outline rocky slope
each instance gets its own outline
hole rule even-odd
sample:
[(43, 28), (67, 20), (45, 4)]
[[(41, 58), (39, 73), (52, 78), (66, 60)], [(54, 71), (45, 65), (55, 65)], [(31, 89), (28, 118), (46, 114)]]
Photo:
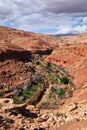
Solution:
[[(38, 53), (42, 52), (42, 53), (46, 52), (47, 54), (51, 53), (48, 51), (50, 51), (55, 47), (53, 46), (58, 46), (57, 43), (58, 43), (58, 39), (54, 37), (50, 36), (43, 35), (37, 34), (35, 34), (31, 32), (27, 32), (19, 30), (9, 28), (1, 27), (0, 28), (0, 42), (7, 43), (15, 44), (16, 45), (21, 45), (19, 46), (27, 50), (30, 50), (34, 53)], [(46, 51), (47, 49), (47, 53)]]
[(77, 45), (79, 44), (73, 44), (72, 46), (66, 47), (62, 47), (58, 49), (53, 51), (53, 53), (49, 56), (47, 57), (46, 61), (54, 63), (61, 66), (64, 66), (74, 78), (75, 79), (73, 79), (76, 86), (79, 87), (85, 85), (87, 82), (87, 74), (86, 76), (87, 70), (87, 45), (84, 45), (82, 42), (81, 44)]
[(78, 36), (55, 37), (46, 35), (36, 34), (31, 32), (27, 32), (10, 28), (0, 27), (0, 129), (3, 130), (34, 130), (71, 130), (69, 129), (76, 130), (86, 130), (87, 128), (87, 70), (87, 34), (77, 35)]
[(19, 84), (19, 82), (22, 82), (31, 76), (32, 73), (30, 68), (28, 64), (24, 63), (27, 61), (31, 61), (32, 54), (31, 53), (31, 52), (24, 49), (20, 47), (15, 45), (11, 45), (7, 43), (0, 43), (0, 84), (2, 87), (2, 84), (8, 86), (12, 87), (16, 87), (17, 84)]

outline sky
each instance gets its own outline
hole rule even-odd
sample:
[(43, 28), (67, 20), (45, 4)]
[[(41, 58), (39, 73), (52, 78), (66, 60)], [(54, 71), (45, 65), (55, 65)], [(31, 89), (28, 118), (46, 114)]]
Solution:
[(0, 26), (5, 26), (23, 30), (33, 32), (45, 34), (78, 34), (87, 32), (87, 0), (0, 0)]

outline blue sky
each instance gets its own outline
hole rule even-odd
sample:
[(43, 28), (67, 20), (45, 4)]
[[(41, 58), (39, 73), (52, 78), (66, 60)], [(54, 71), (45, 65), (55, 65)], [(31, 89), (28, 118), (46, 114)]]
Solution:
[(0, 0), (0, 25), (3, 26), (11, 27), (24, 30), (26, 31), (30, 31), (38, 33), (49, 34), (70, 34), (68, 33), (75, 34), (83, 33), (87, 32), (87, 0)]

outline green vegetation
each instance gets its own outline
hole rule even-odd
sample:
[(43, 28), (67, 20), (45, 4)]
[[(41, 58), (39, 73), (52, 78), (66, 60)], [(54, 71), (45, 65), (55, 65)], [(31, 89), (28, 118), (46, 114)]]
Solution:
[[(41, 88), (43, 83), (36, 82), (38, 83), (34, 82), (36, 83), (33, 82), (31, 86), (28, 86), (27, 90), (23, 90), (23, 86), (22, 88), (17, 88), (19, 89), (15, 91), (19, 91), (17, 93), (17, 95), (13, 96), (13, 100), (15, 104), (19, 104), (25, 102), (25, 100), (30, 98), (34, 96), (34, 94), (39, 90), (37, 89)], [(18, 94), (19, 92), (19, 96)]]
[(64, 77), (60, 78), (61, 83), (65, 84), (66, 86), (69, 82), (69, 80), (66, 76), (62, 76)]
[(23, 91), (22, 95), (26, 101), (27, 98), (31, 98), (33, 95), (34, 97), (35, 91), (36, 93), (38, 89), (42, 87), (42, 84), (41, 83), (37, 83), (36, 85), (30, 87), (27, 92)]
[[(51, 93), (50, 94), (52, 95), (54, 93), (58, 95), (60, 97), (61, 97), (65, 96), (66, 90), (65, 88), (60, 88), (60, 89), (52, 87), (51, 89)], [(51, 96), (50, 95), (50, 97), (51, 97)]]
[(65, 68), (60, 68), (56, 65), (52, 64), (48, 62), (46, 66), (45, 65), (45, 70), (48, 74), (49, 81), (51, 81), (51, 83), (56, 84), (62, 84), (67, 85), (70, 84), (68, 85), (73, 86), (74, 85), (72, 81), (68, 78), (68, 72), (63, 69)]
[(50, 73), (49, 76), (49, 80), (54, 84), (58, 84), (58, 75), (53, 73)]
[(61, 89), (61, 91), (56, 93), (59, 95), (57, 96), (61, 97), (65, 96), (66, 90), (67, 89)]
[(19, 103), (23, 103), (27, 100), (26, 99), (32, 98), (36, 92), (37, 92), (39, 88), (41, 88), (44, 82), (45, 79), (46, 81), (45, 77), (48, 78), (49, 84), (50, 85), (52, 86), (50, 90), (49, 95), (47, 98), (47, 101), (44, 103), (43, 103), (42, 107), (45, 108), (48, 106), (49, 106), (53, 103), (58, 99), (59, 101), (62, 98), (66, 97), (66, 94), (68, 94), (69, 96), (68, 89), (70, 93), (72, 86), (74, 86), (73, 82), (71, 80), (69, 75), (68, 77), (68, 72), (62, 67), (60, 67), (56, 65), (52, 64), (48, 62), (49, 63), (46, 63), (42, 61), (38, 61), (37, 64), (39, 67), (41, 72), (43, 72), (43, 76), (39, 71), (36, 71), (34, 76), (30, 79), (29, 83), (23, 87), (23, 86), (19, 88), (18, 89), (18, 93), (16, 90), (17, 95), (16, 95), (13, 97), (14, 103), (19, 104)]
[(22, 103), (16, 95), (15, 97), (14, 95), (13, 100), (15, 104), (19, 104)]

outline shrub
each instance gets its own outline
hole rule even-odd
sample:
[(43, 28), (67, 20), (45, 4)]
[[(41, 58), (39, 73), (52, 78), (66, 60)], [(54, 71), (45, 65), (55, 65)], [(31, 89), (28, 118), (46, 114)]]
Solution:
[(69, 83), (69, 79), (65, 76), (61, 78), (60, 81), (64, 84), (68, 84)]
[(65, 95), (66, 91), (65, 89), (61, 89), (61, 91), (57, 92), (57, 93), (59, 97), (63, 97)]
[(22, 103), (17, 96), (15, 96), (13, 97), (13, 101), (15, 104), (19, 104)]

